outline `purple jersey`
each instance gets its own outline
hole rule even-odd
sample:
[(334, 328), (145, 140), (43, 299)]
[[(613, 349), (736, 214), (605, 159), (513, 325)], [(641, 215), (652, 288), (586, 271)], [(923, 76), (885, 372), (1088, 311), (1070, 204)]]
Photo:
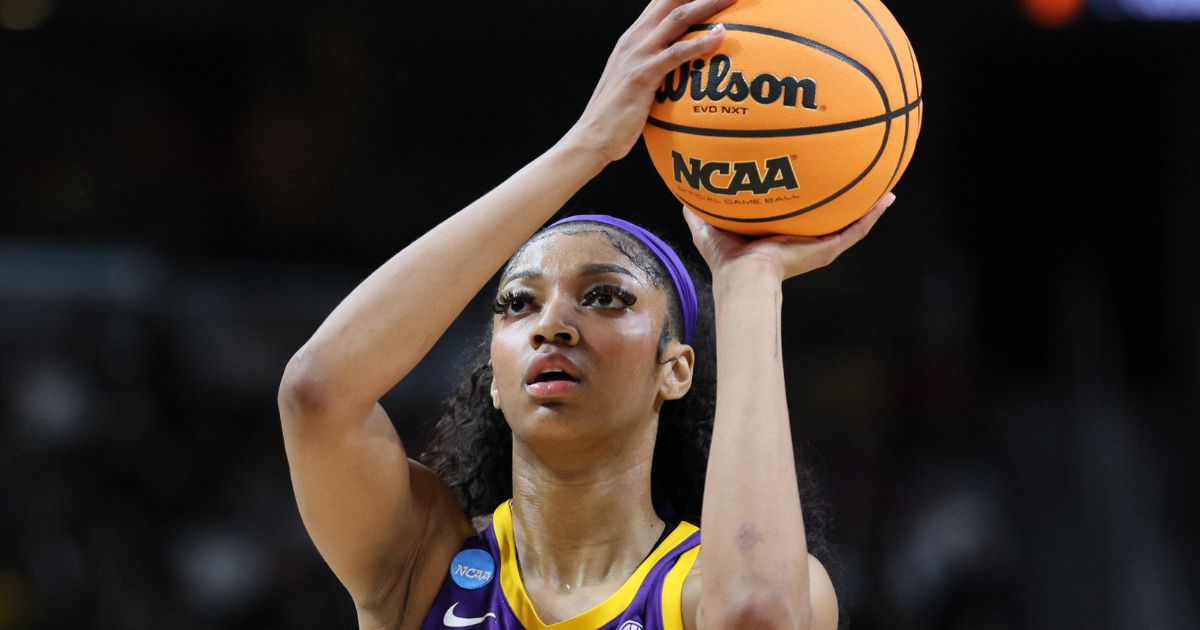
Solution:
[(448, 574), (421, 628), (427, 630), (450, 628), (553, 630), (683, 630), (681, 596), (684, 579), (694, 563), (700, 547), (700, 531), (695, 525), (683, 521), (660, 543), (616, 592), (589, 610), (568, 619), (547, 626), (537, 615), (526, 593), (517, 567), (509, 501), (495, 509), (491, 524), (482, 532), (468, 539), (451, 562)]

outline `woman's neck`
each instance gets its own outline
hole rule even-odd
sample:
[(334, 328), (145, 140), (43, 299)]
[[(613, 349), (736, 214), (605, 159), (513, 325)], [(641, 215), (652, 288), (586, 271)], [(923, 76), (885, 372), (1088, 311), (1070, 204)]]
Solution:
[(549, 466), (518, 442), (514, 444), (512, 521), (521, 572), (526, 581), (532, 579), (562, 592), (619, 578), (622, 582), (646, 557), (663, 530), (664, 524), (655, 512), (650, 495), (650, 476), (654, 438), (651, 434), (648, 439), (623, 440), (625, 448), (593, 447), (583, 461), (576, 456), (568, 469)]

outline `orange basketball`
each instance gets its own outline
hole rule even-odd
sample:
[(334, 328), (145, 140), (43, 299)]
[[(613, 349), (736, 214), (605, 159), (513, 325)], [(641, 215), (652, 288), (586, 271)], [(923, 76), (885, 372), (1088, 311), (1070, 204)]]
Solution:
[(677, 198), (716, 227), (747, 234), (822, 235), (838, 231), (864, 215), (900, 179), (912, 155), (922, 121), (922, 87), (916, 57), (902, 28), (879, 0), (741, 0), (705, 24), (694, 26), (686, 37), (698, 37), (721, 22), (729, 31), (720, 48), (708, 57), (689, 61), (667, 75), (657, 92), (643, 136), (655, 168)]

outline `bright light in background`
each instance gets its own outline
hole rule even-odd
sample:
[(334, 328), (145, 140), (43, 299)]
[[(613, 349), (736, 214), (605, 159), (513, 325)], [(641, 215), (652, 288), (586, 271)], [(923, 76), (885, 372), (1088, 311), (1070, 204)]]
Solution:
[(1020, 4), (1023, 10), (1032, 21), (1041, 26), (1053, 28), (1065, 26), (1076, 21), (1082, 14), (1087, 4), (1086, 0), (1020, 0)]
[(55, 0), (0, 0), (0, 26), (13, 30), (30, 30), (35, 29), (44, 24), (51, 15), (55, 7)]
[(1152, 21), (1200, 21), (1200, 0), (1093, 0), (1093, 5), (1096, 13), (1107, 18), (1128, 18)]

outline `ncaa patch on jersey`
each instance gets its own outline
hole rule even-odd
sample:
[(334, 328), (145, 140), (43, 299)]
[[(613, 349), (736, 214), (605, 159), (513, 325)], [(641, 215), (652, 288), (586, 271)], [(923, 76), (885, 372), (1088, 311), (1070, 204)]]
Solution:
[(645, 630), (642, 624), (636, 621), (627, 621), (620, 626), (619, 630)]
[(458, 553), (452, 560), (450, 568), (450, 575), (455, 584), (462, 588), (472, 590), (481, 588), (492, 581), (495, 571), (495, 561), (488, 552), (481, 549), (466, 549)]

